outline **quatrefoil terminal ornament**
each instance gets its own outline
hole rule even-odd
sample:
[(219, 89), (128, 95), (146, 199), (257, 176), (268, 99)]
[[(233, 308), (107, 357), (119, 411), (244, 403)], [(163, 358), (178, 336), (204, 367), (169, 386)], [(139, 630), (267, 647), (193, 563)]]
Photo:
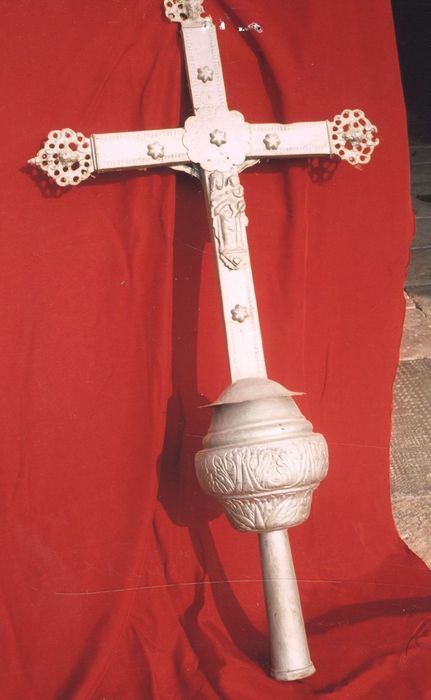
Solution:
[(340, 114), (335, 116), (329, 124), (332, 151), (342, 159), (348, 161), (351, 165), (365, 164), (369, 162), (374, 149), (379, 143), (377, 136), (377, 129), (365, 116), (364, 112), (358, 109), (354, 110), (346, 109)]
[(40, 149), (35, 157), (29, 160), (29, 163), (43, 170), (61, 187), (78, 184), (88, 178), (95, 169), (92, 154), (91, 141), (81, 133), (67, 128), (50, 131), (44, 146)]
[(196, 21), (201, 19), (204, 12), (203, 5), (203, 0), (164, 0), (165, 13), (167, 18), (172, 22)]

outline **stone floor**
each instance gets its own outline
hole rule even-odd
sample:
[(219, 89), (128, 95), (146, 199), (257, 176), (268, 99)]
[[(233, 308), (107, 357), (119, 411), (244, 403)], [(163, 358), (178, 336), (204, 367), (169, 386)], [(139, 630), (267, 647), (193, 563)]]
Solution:
[(431, 143), (413, 143), (411, 149), (412, 198), (416, 217), (416, 233), (411, 246), (411, 257), (406, 284), (406, 315), (399, 367), (394, 389), (394, 404), (391, 455), (391, 480), (393, 511), (396, 524), (400, 535), (407, 545), (431, 567)]

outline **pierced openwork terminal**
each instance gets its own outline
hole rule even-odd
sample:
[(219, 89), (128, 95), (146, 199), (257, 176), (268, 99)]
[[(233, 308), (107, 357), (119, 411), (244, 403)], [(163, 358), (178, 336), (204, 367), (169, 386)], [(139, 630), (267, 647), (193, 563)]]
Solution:
[(200, 20), (204, 12), (203, 5), (203, 0), (164, 0), (165, 13), (167, 18), (172, 22), (180, 22)]
[(180, 23), (194, 113), (181, 128), (102, 134), (94, 134), (89, 138), (70, 129), (51, 131), (44, 146), (30, 162), (42, 170), (60, 186), (77, 185), (94, 173), (134, 168), (142, 169), (165, 166), (181, 170), (200, 178), (206, 198), (217, 267), (232, 383), (214, 404), (214, 416), (202, 450), (196, 456), (197, 474), (203, 489), (222, 503), (234, 528), (259, 534), (266, 605), (270, 635), (272, 674), (277, 680), (297, 680), (315, 672), (309, 653), (289, 541), (285, 529), (300, 524), (309, 516), (313, 492), (326, 474), (328, 465), (326, 442), (298, 410), (290, 391), (267, 378), (264, 354), (248, 247), (246, 205), (239, 174), (262, 159), (334, 156), (354, 166), (368, 163), (378, 142), (377, 130), (359, 109), (346, 109), (329, 121), (312, 121), (289, 124), (268, 123), (258, 124), (248, 123), (240, 112), (228, 109), (216, 31), (210, 17), (205, 15), (201, 0), (163, 0), (167, 19)]
[(57, 186), (64, 187), (70, 185), (77, 185), (88, 178), (94, 171), (94, 166), (91, 145), (91, 141), (81, 133), (66, 128), (59, 130), (54, 130), (50, 132), (44, 146), (40, 149), (35, 157), (29, 160), (29, 163), (41, 169), (56, 182)]
[(366, 118), (362, 110), (347, 110), (336, 116), (329, 124), (332, 152), (353, 165), (364, 164), (369, 162), (375, 147), (379, 144), (376, 127)]

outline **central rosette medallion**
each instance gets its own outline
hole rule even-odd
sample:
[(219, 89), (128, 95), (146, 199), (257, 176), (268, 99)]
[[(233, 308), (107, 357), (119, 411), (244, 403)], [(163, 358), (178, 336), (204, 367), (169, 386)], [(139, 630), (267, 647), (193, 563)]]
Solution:
[(187, 119), (185, 123), (185, 131), (183, 142), (187, 150), (190, 160), (198, 164), (206, 171), (216, 171), (226, 172), (234, 166), (239, 166), (245, 161), (250, 143), (250, 136), (249, 125), (245, 123), (243, 115), (237, 111), (230, 111), (225, 108), (210, 108), (202, 107), (197, 114)]

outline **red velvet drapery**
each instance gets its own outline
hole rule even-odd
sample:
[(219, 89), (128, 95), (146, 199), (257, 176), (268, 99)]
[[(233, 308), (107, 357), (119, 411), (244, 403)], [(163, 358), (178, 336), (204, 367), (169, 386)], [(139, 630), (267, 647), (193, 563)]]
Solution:
[[(207, 12), (227, 26), (218, 32), (230, 108), (242, 111), (248, 120), (288, 122), (330, 118), (344, 108), (362, 108), (379, 127), (381, 144), (364, 171), (326, 161), (265, 162), (244, 174), (251, 251), (270, 378), (305, 393), (300, 408), (330, 443), (330, 473), (315, 496), (310, 521), (290, 533), (316, 675), (298, 683), (280, 684), (266, 677), (267, 637), (256, 537), (233, 532), (216, 504), (200, 494), (192, 463), (210, 418), (199, 406), (215, 399), (229, 382), (217, 291), (200, 183), (166, 171), (105, 175), (69, 191), (59, 191), (23, 166), (50, 129), (68, 126), (89, 133), (179, 126), (190, 112), (177, 27), (164, 21), (159, 0), (97, 0), (89, 2), (2, 0), (2, 212), (0, 298), (1, 374), (1, 539), (0, 698), (6, 700), (255, 700), (263, 698), (419, 699), (430, 697), (430, 574), (397, 537), (391, 517), (388, 462), (391, 398), (403, 317), (402, 289), (412, 228), (404, 112), (389, 1), (311, 1), (205, 0)], [(263, 25), (263, 33), (237, 31), (255, 20)]]

